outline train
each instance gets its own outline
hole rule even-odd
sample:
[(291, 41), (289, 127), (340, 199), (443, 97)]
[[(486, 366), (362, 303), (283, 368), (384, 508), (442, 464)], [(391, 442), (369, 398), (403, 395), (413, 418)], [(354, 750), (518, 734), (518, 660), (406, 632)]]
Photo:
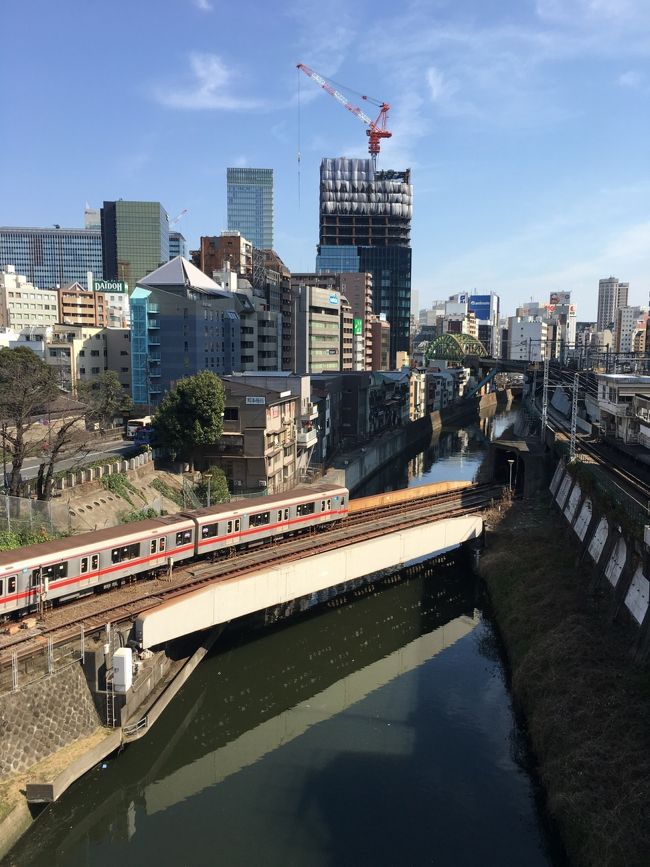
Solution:
[(291, 492), (212, 506), (99, 530), (0, 553), (0, 619), (13, 615), (20, 616), (39, 609), (45, 604), (57, 603), (141, 577), (151, 577), (172, 569), (175, 564), (207, 556), (217, 556), (266, 542), (274, 538), (329, 526), (344, 519), (349, 511), (349, 490), (343, 486), (322, 483), (294, 488)]

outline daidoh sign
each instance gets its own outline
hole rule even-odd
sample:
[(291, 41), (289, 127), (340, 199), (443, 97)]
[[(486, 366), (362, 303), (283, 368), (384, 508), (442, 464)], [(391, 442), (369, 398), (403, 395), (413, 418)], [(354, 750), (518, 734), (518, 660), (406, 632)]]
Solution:
[(93, 289), (98, 292), (115, 293), (128, 293), (128, 283), (124, 281), (112, 280), (102, 280), (93, 280)]

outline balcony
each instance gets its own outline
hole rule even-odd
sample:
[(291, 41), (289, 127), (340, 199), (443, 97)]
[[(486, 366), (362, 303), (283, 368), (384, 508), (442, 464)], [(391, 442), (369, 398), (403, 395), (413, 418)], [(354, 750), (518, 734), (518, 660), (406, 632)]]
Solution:
[(299, 431), (297, 435), (297, 444), (299, 448), (309, 448), (317, 444), (318, 438), (318, 433), (316, 429), (311, 429), (313, 430)]
[(147, 309), (148, 313), (159, 313), (160, 311), (160, 305), (157, 303), (150, 303), (147, 305)]
[(308, 403), (305, 409), (305, 412), (301, 414), (301, 419), (312, 421), (318, 418), (318, 409), (317, 405), (312, 403)]
[(154, 346), (160, 346), (161, 344), (160, 337), (158, 336), (151, 336), (148, 340), (148, 345), (149, 347)]
[(155, 319), (148, 319), (147, 322), (147, 326), (149, 330), (156, 330), (160, 328), (160, 325), (159, 320)]
[(148, 358), (150, 362), (160, 362), (161, 360), (161, 353), (159, 352), (152, 352), (148, 354)]
[(163, 391), (161, 385), (155, 384), (151, 384), (149, 387), (149, 393), (152, 394), (159, 394)]
[(160, 378), (161, 376), (161, 371), (159, 367), (154, 367), (149, 369), (149, 377), (152, 378)]

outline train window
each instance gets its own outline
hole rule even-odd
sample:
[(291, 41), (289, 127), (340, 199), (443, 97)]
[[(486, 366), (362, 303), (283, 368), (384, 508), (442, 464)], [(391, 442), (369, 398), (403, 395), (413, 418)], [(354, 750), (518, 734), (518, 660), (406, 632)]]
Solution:
[(186, 544), (192, 541), (192, 530), (185, 530), (187, 531), (182, 531), (176, 534), (176, 545)]
[[(68, 566), (67, 561), (63, 561), (63, 562), (47, 566), (42, 568), (43, 580), (48, 580), (53, 581), (67, 577), (68, 571)], [(40, 583), (37, 579), (35, 583), (36, 584)]]
[(80, 572), (81, 574), (85, 574), (88, 570), (88, 557), (82, 557), (80, 563)]
[(277, 521), (280, 522), (282, 521), (282, 517), (283, 513), (281, 509), (279, 509), (277, 515)]
[(228, 521), (227, 528), (227, 533), (231, 533), (233, 528), (233, 523), (232, 521)]
[(235, 532), (239, 532), (240, 530), (240, 519), (235, 519), (235, 524), (234, 528)]
[(266, 511), (268, 512), (259, 513), (249, 516), (249, 526), (256, 527), (263, 526), (270, 523), (270, 512)]
[(17, 576), (10, 576), (7, 580), (7, 594), (16, 593), (17, 581)]
[(212, 524), (204, 525), (202, 528), (202, 539), (212, 538), (217, 536), (218, 530), (218, 526), (217, 522)]
[(328, 499), (327, 502), (327, 510), (330, 511), (331, 509), (331, 499)]
[(326, 507), (326, 503), (325, 500), (322, 500), (321, 503), (321, 512), (324, 512)]
[(5, 593), (5, 579), (0, 579), (0, 598), (4, 597)]
[(286, 522), (289, 518), (289, 510), (290, 509), (286, 508), (284, 510), (284, 519)]
[(296, 514), (299, 516), (303, 516), (313, 514), (315, 510), (315, 504), (312, 502), (299, 504), (296, 509)]
[(98, 569), (99, 563), (99, 555), (96, 554), (91, 556), (91, 568), (93, 571)]
[(114, 563), (118, 563), (134, 559), (138, 557), (140, 553), (140, 547), (139, 543), (134, 543), (127, 546), (123, 546), (112, 550), (111, 554), (112, 562)]
[(159, 549), (160, 553), (165, 551), (166, 543), (166, 538), (162, 536), (159, 540)]
[(157, 550), (157, 539), (152, 539), (150, 545), (150, 552), (151, 554), (155, 554)]
[(30, 582), (30, 586), (33, 587), (39, 586), (41, 578), (40, 575), (40, 570), (36, 569), (32, 571)]

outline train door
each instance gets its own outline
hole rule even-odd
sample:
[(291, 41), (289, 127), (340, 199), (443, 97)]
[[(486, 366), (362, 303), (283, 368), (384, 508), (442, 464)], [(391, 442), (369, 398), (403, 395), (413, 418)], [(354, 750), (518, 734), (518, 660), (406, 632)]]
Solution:
[(151, 567), (159, 565), (158, 560), (165, 557), (166, 547), (166, 535), (161, 537), (155, 538), (150, 541), (150, 551), (149, 558)]
[(46, 576), (44, 580), (41, 567), (32, 569), (30, 577), (30, 604), (39, 604), (47, 598), (47, 592), (49, 588), (49, 580)]
[(99, 553), (82, 556), (80, 559), (80, 565), (79, 570), (80, 578), (79, 585), (82, 587), (91, 586), (97, 583), (99, 578), (99, 564), (100, 562)]
[(0, 612), (10, 611), (16, 608), (17, 574), (0, 578)]

